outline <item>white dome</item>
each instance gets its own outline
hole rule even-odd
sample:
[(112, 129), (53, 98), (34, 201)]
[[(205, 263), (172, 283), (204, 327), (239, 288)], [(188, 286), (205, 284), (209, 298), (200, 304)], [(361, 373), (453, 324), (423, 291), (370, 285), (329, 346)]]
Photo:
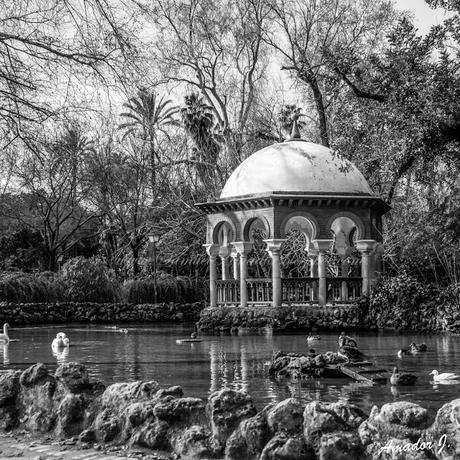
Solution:
[(294, 193), (348, 195), (374, 195), (363, 175), (352, 163), (324, 146), (301, 140), (294, 140), (272, 145), (255, 152), (238, 166), (227, 181), (221, 193), (220, 199), (281, 192), (285, 194)]

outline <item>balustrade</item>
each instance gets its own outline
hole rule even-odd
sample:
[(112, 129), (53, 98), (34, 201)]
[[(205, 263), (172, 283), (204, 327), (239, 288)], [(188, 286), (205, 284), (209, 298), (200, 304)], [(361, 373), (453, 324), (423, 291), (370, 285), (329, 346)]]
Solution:
[(350, 302), (354, 301), (362, 295), (362, 278), (358, 277), (336, 277), (332, 278), (327, 278), (327, 303), (335, 302), (339, 302), (343, 303)]
[[(318, 278), (283, 278), (281, 281), (283, 303), (317, 303), (317, 296)], [(332, 278), (327, 278), (327, 303), (341, 302), (344, 303), (353, 301), (360, 297), (362, 292), (362, 278), (358, 277), (336, 277)], [(246, 279), (248, 298), (248, 302), (255, 303), (268, 303), (272, 302), (272, 279)], [(217, 300), (217, 304), (240, 304), (240, 284), (239, 280), (231, 280), (216, 280)]]
[(318, 278), (282, 278), (282, 301), (289, 303), (312, 303), (314, 300), (314, 293), (317, 286)]
[(239, 280), (227, 279), (229, 280), (216, 280), (217, 296), (217, 304), (234, 303), (240, 303), (240, 289)]
[(248, 302), (253, 302), (268, 303), (272, 301), (272, 279), (247, 279), (246, 282), (247, 282)]

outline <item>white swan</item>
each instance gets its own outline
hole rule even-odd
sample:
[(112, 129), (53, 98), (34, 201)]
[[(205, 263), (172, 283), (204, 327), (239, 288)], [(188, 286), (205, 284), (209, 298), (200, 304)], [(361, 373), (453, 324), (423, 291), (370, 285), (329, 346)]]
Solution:
[(67, 338), (65, 333), (61, 332), (59, 332), (53, 340), (52, 344), (52, 348), (55, 349), (63, 348), (68, 347), (70, 343), (68, 338)]
[(0, 342), (5, 343), (9, 343), (10, 341), (9, 334), (8, 336), (8, 331), (9, 327), (10, 327), (8, 323), (5, 323), (3, 327), (3, 334), (0, 334)]
[(441, 374), (436, 370), (434, 370), (429, 374), (434, 376), (433, 377), (434, 382), (450, 381), (455, 380), (460, 378), (457, 374), (451, 373), (441, 373)]

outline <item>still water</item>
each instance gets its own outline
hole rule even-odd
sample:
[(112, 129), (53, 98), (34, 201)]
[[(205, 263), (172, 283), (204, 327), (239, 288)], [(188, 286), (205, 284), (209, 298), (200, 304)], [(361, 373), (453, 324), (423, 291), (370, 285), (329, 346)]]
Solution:
[[(224, 387), (246, 390), (251, 394), (257, 407), (261, 408), (266, 404), (294, 396), (306, 401), (318, 400), (327, 401), (345, 400), (358, 405), (368, 413), (374, 403), (378, 405), (397, 400), (409, 400), (419, 403), (434, 413), (442, 404), (460, 396), (460, 385), (433, 385), (429, 373), (434, 369), (444, 372), (460, 373), (460, 336), (403, 334), (355, 334), (359, 347), (365, 354), (366, 358), (382, 368), (391, 369), (397, 364), (403, 371), (416, 374), (419, 378), (415, 386), (392, 388), (389, 384), (368, 386), (346, 379), (315, 379), (299, 382), (269, 379), (266, 362), (270, 360), (273, 350), (307, 352), (305, 334), (217, 336), (204, 336), (201, 343), (176, 344), (176, 339), (188, 337), (193, 328), (189, 325), (117, 325), (129, 329), (128, 335), (97, 325), (50, 326), (15, 328), (10, 330), (10, 338), (19, 339), (0, 349), (0, 369), (11, 368), (23, 369), (36, 362), (42, 362), (54, 369), (59, 362), (76, 361), (86, 365), (92, 377), (102, 380), (107, 384), (124, 381), (145, 380), (156, 380), (163, 386), (179, 385), (183, 387), (185, 395), (205, 398), (212, 392)], [(428, 344), (428, 352), (398, 360), (396, 354), (399, 348), (408, 346), (411, 341)], [(54, 355), (50, 344), (58, 331), (65, 331), (72, 344), (69, 349)], [(320, 341), (313, 345), (317, 353), (336, 349), (337, 334), (322, 333)]]

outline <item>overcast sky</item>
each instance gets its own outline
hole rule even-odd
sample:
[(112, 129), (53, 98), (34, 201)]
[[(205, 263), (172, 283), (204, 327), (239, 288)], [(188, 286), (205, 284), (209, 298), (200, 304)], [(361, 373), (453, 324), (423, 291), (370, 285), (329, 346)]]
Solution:
[(424, 0), (396, 0), (395, 3), (398, 8), (402, 10), (408, 10), (414, 13), (414, 21), (421, 34), (427, 33), (432, 25), (441, 24), (446, 17), (445, 10), (441, 8), (434, 10), (430, 8)]

